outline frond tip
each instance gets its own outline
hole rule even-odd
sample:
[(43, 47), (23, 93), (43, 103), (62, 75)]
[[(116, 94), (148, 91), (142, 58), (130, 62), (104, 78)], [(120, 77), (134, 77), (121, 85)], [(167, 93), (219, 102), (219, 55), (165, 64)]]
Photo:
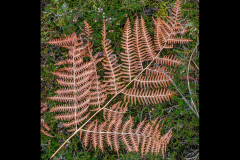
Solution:
[(64, 37), (66, 38), (54, 39), (53, 41), (45, 42), (52, 45), (62, 46), (65, 45), (72, 45), (76, 43), (77, 41), (77, 37), (75, 31), (72, 35), (68, 36)]

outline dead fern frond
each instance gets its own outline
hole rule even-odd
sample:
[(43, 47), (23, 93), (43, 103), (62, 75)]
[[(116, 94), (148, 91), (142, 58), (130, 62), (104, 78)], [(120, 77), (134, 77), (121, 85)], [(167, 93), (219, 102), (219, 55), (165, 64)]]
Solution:
[(52, 45), (63, 46), (67, 46), (75, 44), (77, 41), (77, 37), (75, 31), (71, 36), (67, 36), (64, 38), (56, 39), (52, 41), (46, 42), (47, 43)]
[[(142, 156), (150, 152), (156, 155), (161, 149), (164, 158), (165, 149), (172, 135), (172, 128), (164, 135), (160, 137), (160, 132), (159, 128), (160, 120), (156, 126), (157, 118), (150, 123), (145, 124), (146, 119), (138, 124), (136, 129), (133, 129), (133, 117), (129, 116), (131, 117), (122, 125), (122, 116), (116, 118), (109, 122), (105, 122), (99, 125), (97, 124), (97, 120), (94, 121), (85, 128), (87, 130), (81, 129), (84, 133), (83, 141), (86, 147), (90, 144), (94, 146), (95, 150), (98, 145), (103, 151), (104, 138), (108, 144), (112, 149), (112, 143), (114, 148), (113, 148), (117, 153), (119, 157), (120, 141), (125, 145), (128, 152), (137, 152), (141, 150)], [(90, 140), (93, 143), (89, 143)]]
[[(66, 45), (70, 45), (71, 48), (68, 53), (68, 59), (64, 63), (68, 64), (68, 67), (61, 69), (57, 72), (52, 73), (60, 78), (56, 80), (63, 88), (54, 92), (58, 94), (57, 96), (49, 97), (47, 98), (57, 101), (63, 102), (67, 102), (69, 104), (54, 106), (56, 107), (51, 108), (50, 112), (60, 112), (64, 111), (66, 113), (57, 115), (56, 114), (55, 118), (61, 120), (73, 120), (73, 121), (66, 123), (61, 124), (65, 127), (71, 127), (75, 125), (76, 128), (67, 131), (73, 131), (77, 129), (77, 124), (81, 122), (86, 119), (89, 114), (83, 115), (88, 112), (88, 110), (90, 99), (90, 92), (92, 81), (95, 80), (91, 78), (95, 71), (92, 67), (94, 62), (90, 61), (85, 63), (83, 62), (82, 58), (86, 53), (90, 47), (89, 43), (84, 46), (83, 47), (83, 43), (79, 43), (75, 40), (65, 44)], [(75, 36), (71, 36), (76, 38), (76, 34), (72, 34)], [(48, 43), (51, 44), (53, 43)], [(56, 43), (59, 44), (61, 43)]]
[(93, 32), (90, 25), (84, 20), (84, 25), (85, 23), (84, 29), (82, 29), (82, 32), (86, 35), (88, 40), (89, 40), (90, 37), (92, 32)]
[(137, 101), (138, 101), (141, 106), (141, 104), (146, 105), (152, 104), (163, 103), (165, 101), (169, 101), (171, 97), (175, 94), (175, 92), (170, 90), (164, 91), (167, 89), (162, 89), (154, 91), (155, 90), (145, 90), (147, 91), (135, 89), (134, 88), (132, 89), (125, 89), (127, 90), (123, 91), (124, 97), (124, 101), (126, 102), (130, 102), (130, 100), (132, 105), (134, 101), (135, 106)]
[[(51, 137), (55, 137), (54, 136), (50, 135), (47, 131), (51, 131), (50, 130), (50, 129), (48, 125), (44, 122), (44, 119), (41, 119), (41, 127), (40, 131), (47, 136)], [(46, 132), (45, 130), (46, 129), (47, 130)], [(45, 128), (45, 129), (44, 129), (44, 128)]]
[(41, 105), (41, 113), (44, 113), (48, 108), (48, 106), (46, 102), (45, 104), (42, 100)]

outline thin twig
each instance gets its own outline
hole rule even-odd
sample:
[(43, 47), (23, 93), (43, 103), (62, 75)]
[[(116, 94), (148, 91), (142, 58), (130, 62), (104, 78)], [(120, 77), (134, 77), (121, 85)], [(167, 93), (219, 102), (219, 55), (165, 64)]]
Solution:
[[(188, 90), (189, 89), (190, 96), (192, 96), (190, 87), (189, 82), (189, 68), (192, 57), (193, 54), (195, 49), (197, 48), (198, 44), (198, 42), (192, 53), (189, 60), (187, 74)], [(193, 105), (193, 107), (197, 113), (197, 110), (195, 104), (192, 99), (192, 97), (190, 97), (192, 105)]]
[(180, 93), (184, 100), (197, 116), (199, 119), (199, 116), (197, 112), (194, 111), (196, 110), (193, 110), (193, 109), (189, 103), (187, 101), (180, 91), (180, 89), (179, 91), (176, 85), (170, 77), (157, 65), (157, 63), (155, 63), (156, 68), (157, 67), (161, 70), (162, 70), (162, 72), (166, 74), (166, 75), (172, 82), (176, 88), (179, 93)]

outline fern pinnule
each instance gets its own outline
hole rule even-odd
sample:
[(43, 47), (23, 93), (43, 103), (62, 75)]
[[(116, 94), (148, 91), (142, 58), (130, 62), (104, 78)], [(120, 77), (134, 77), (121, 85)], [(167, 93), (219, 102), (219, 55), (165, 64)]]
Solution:
[(138, 58), (139, 56), (140, 65), (142, 70), (144, 69), (142, 63), (147, 60), (147, 55), (145, 51), (144, 52), (144, 47), (142, 42), (140, 41), (142, 41), (142, 37), (140, 29), (139, 24), (138, 16), (137, 16), (134, 22), (133, 34), (134, 50), (135, 52), (133, 53), (137, 55)]
[(169, 101), (171, 97), (176, 93), (172, 91), (167, 89), (167, 91), (166, 92), (164, 87), (164, 89), (160, 89), (155, 91), (154, 90), (150, 90), (144, 91), (145, 90), (138, 91), (140, 90), (134, 88), (132, 89), (125, 89), (127, 90), (123, 91), (124, 97), (124, 102), (130, 102), (130, 100), (132, 105), (134, 100), (134, 104), (136, 105), (136, 101), (138, 101), (141, 106), (141, 104), (146, 105), (152, 104), (163, 103), (165, 101)]
[(106, 41), (106, 35), (105, 20), (103, 20), (103, 28), (102, 33), (101, 33), (103, 37), (102, 42), (103, 49), (104, 51), (104, 55), (105, 59), (104, 59), (102, 64), (105, 70), (108, 70), (104, 73), (107, 75), (103, 77), (107, 80), (102, 81), (105, 83), (107, 83), (109, 84), (108, 91), (109, 91), (108, 94), (116, 94), (118, 91), (119, 90), (124, 87), (123, 82), (119, 82), (119, 81), (121, 77), (119, 76), (123, 74), (123, 73), (120, 68), (120, 65), (117, 64), (118, 59), (117, 61), (116, 55), (112, 54), (113, 50), (111, 49), (111, 45), (109, 45)]
[(48, 108), (48, 106), (46, 102), (45, 104), (42, 100), (41, 102), (41, 113), (44, 113)]
[(159, 147), (158, 149), (158, 153), (160, 150), (161, 149), (163, 157), (164, 159), (164, 152), (166, 152), (166, 147), (170, 140), (172, 136), (172, 127), (167, 133), (160, 138), (160, 142), (161, 140), (162, 142)]
[(180, 60), (177, 59), (173, 57), (173, 54), (172, 56), (166, 55), (162, 58), (158, 57), (156, 59), (157, 64), (164, 65), (169, 65), (170, 67), (179, 65), (180, 64), (181, 64)]
[(102, 133), (104, 130), (104, 128), (107, 124), (107, 122), (104, 122), (98, 126), (98, 145), (99, 147), (102, 151), (103, 153), (104, 139), (104, 133)]
[(60, 114), (55, 116), (55, 119), (64, 120), (70, 120), (75, 119), (75, 116), (76, 118), (76, 120), (75, 120), (77, 124), (78, 118), (77, 117), (80, 117), (89, 110), (88, 109), (89, 106), (85, 106), (87, 107), (83, 108), (78, 112), (77, 113), (73, 112)]
[[(145, 143), (143, 141), (142, 146), (144, 150), (141, 150), (144, 151), (144, 153), (143, 151), (142, 154), (143, 156), (144, 154), (145, 151), (145, 154), (148, 152), (149, 152), (150, 148), (152, 148), (155, 146), (152, 146), (153, 140), (154, 142), (153, 136), (155, 139), (155, 135), (153, 135), (153, 131), (155, 126), (155, 124), (158, 119), (157, 117), (154, 121), (153, 119), (152, 125), (151, 123), (150, 127), (148, 131), (148, 134), (146, 133), (148, 137), (145, 138), (148, 140), (144, 141), (147, 143), (143, 144)], [(146, 146), (144, 145), (146, 144)]]
[(138, 152), (139, 151), (138, 148), (137, 144), (132, 134), (130, 134), (134, 132), (132, 132), (133, 130), (132, 131), (133, 124), (133, 120), (131, 116), (130, 116), (129, 120), (126, 121), (123, 126), (121, 132), (126, 133), (131, 133), (129, 134), (122, 134), (121, 139), (126, 146), (127, 151), (129, 152), (134, 151)]
[(45, 131), (43, 127), (41, 127), (40, 131), (47, 136), (51, 137), (55, 137), (49, 134), (49, 133)]
[(137, 135), (133, 135), (138, 146), (140, 145), (141, 140), (142, 136), (140, 136), (140, 133), (142, 133), (142, 130), (146, 120), (146, 117), (145, 117), (142, 122), (138, 123), (136, 129), (135, 128), (134, 133)]
[(93, 32), (90, 25), (84, 20), (84, 25), (85, 25), (83, 30), (82, 28), (82, 32), (87, 36), (87, 39), (89, 39), (91, 35), (89, 35)]
[(123, 81), (128, 82), (130, 82), (136, 75), (141, 69), (141, 65), (139, 59), (135, 53), (134, 55), (134, 48), (133, 39), (131, 31), (130, 23), (128, 18), (125, 24), (123, 31), (123, 36), (122, 38), (123, 40), (121, 44), (122, 48), (126, 51), (124, 53), (122, 52), (120, 53), (121, 61), (123, 61), (122, 65), (120, 66), (122, 67), (121, 70), (123, 71), (124, 75), (122, 75)]
[(134, 80), (134, 88), (138, 88), (136, 87), (140, 85), (140, 87), (144, 86), (144, 90), (155, 87), (156, 88), (161, 87), (159, 86), (164, 87), (166, 87), (170, 85), (170, 83), (172, 83), (170, 79), (163, 73), (162, 74), (151, 76), (142, 76), (142, 75), (137, 79)]
[(91, 132), (87, 132), (87, 131), (91, 131), (91, 130), (94, 126), (94, 125), (97, 120), (94, 121), (90, 124), (87, 126), (87, 130), (84, 135), (83, 142), (86, 150), (87, 145), (88, 147), (89, 141), (91, 139), (91, 135), (92, 133)]
[(169, 44), (174, 43), (179, 43), (177, 44), (186, 43), (191, 41), (193, 40), (187, 39), (185, 39), (180, 37), (176, 37), (176, 35), (171, 35), (167, 43), (171, 43)]
[(69, 36), (67, 36), (63, 38), (57, 39), (52, 40), (54, 41), (45, 42), (52, 45), (62, 46), (60, 47), (65, 46), (67, 46), (72, 45), (76, 43), (77, 39), (76, 33), (75, 32)]
[[(47, 132), (48, 131), (50, 131), (50, 130), (49, 126), (45, 123), (44, 119), (41, 119), (41, 126), (40, 131), (47, 136), (51, 137), (55, 137), (51, 135)], [(45, 131), (44, 128), (47, 130), (47, 131)]]
[(144, 47), (145, 52), (146, 50), (145, 55), (146, 53), (148, 57), (147, 60), (153, 60), (153, 59), (156, 55), (155, 51), (151, 38), (150, 34), (149, 34), (145, 25), (145, 22), (141, 14), (140, 24), (140, 28), (142, 37), (141, 36), (142, 40), (143, 41), (141, 41)]
[[(63, 112), (70, 111), (70, 112), (75, 110), (75, 106), (74, 105), (64, 104), (60, 104), (62, 105), (57, 105), (51, 108), (50, 111), (51, 112)], [(89, 104), (90, 99), (89, 98), (87, 99), (86, 100), (82, 102), (78, 102), (76, 106), (76, 107), (79, 111), (81, 108), (84, 108), (90, 105)]]
[(165, 49), (164, 43), (166, 42), (167, 36), (168, 35), (165, 35), (161, 28), (162, 24), (160, 17), (158, 19), (158, 16), (156, 21), (154, 18), (155, 17), (152, 17), (154, 24), (155, 28), (154, 26), (154, 41), (155, 51), (159, 51), (163, 49), (164, 47)]
[[(120, 140), (119, 142), (120, 135), (118, 134), (112, 134), (112, 136), (111, 134), (114, 146), (114, 149), (117, 153), (119, 157), (118, 149), (119, 151), (120, 148)], [(112, 132), (119, 132), (119, 131), (121, 127), (122, 122), (122, 118), (121, 117), (124, 117), (120, 115), (120, 117), (119, 119), (118, 117), (115, 124), (114, 125)]]

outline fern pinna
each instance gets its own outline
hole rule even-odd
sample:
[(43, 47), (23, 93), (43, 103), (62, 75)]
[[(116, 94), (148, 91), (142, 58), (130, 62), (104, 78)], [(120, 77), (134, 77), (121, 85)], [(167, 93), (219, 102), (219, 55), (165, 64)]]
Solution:
[[(118, 63), (117, 56), (113, 52), (109, 43), (107, 43), (107, 34), (105, 24), (103, 20), (102, 40), (102, 46), (103, 52), (99, 52), (93, 56), (93, 45), (90, 41), (92, 31), (90, 25), (84, 20), (85, 25), (82, 33), (77, 36), (75, 32), (70, 36), (60, 39), (47, 42), (52, 45), (56, 45), (69, 49), (68, 55), (68, 59), (57, 63), (57, 65), (68, 64), (68, 67), (63, 68), (53, 74), (60, 78), (57, 81), (63, 88), (54, 92), (59, 95), (53, 97), (49, 97), (49, 99), (67, 103), (63, 105), (58, 105), (50, 109), (51, 112), (64, 112), (54, 118), (65, 121), (62, 126), (69, 128), (68, 132), (75, 131), (61, 146), (52, 156), (53, 157), (66, 142), (74, 135), (80, 131), (80, 138), (84, 133), (83, 140), (85, 147), (92, 145), (96, 151), (98, 146), (103, 152), (103, 144), (106, 143), (118, 153), (121, 143), (125, 144), (128, 151), (140, 151), (143, 155), (149, 152), (156, 154), (161, 151), (163, 157), (172, 134), (172, 128), (165, 135), (161, 136), (159, 127), (161, 122), (157, 118), (151, 123), (144, 124), (146, 120), (139, 123), (135, 129), (133, 129), (133, 118), (131, 117), (123, 123), (124, 112), (126, 113), (128, 104), (141, 104), (145, 105), (161, 103), (169, 100), (177, 92), (166, 88), (172, 84), (170, 80), (162, 70), (167, 73), (171, 73), (171, 71), (165, 68), (164, 65), (176, 66), (181, 64), (181, 61), (171, 56), (167, 56), (161, 57), (160, 54), (163, 49), (168, 49), (173, 48), (173, 44), (190, 42), (191, 40), (181, 38), (177, 35), (186, 33), (186, 31), (180, 22), (181, 8), (181, 1), (177, 0), (175, 6), (172, 10), (172, 16), (168, 16), (166, 22), (159, 17), (153, 20), (155, 28), (153, 41), (149, 34), (142, 16), (140, 18), (140, 23), (138, 17), (134, 21), (133, 33), (131, 28), (129, 19), (128, 17), (123, 30), (122, 45), (124, 52), (119, 53), (122, 63)], [(119, 101), (109, 108), (105, 108), (111, 101), (115, 97), (121, 93), (124, 95), (124, 102)], [(98, 61), (104, 67), (105, 71), (102, 82), (98, 79), (101, 77), (97, 74), (97, 67)], [(90, 121), (102, 109), (105, 122), (100, 123), (96, 120)], [(113, 96), (106, 104), (105, 101), (108, 94)], [(83, 58), (87, 56), (90, 57), (90, 62), (85, 62)], [(158, 66), (151, 66), (155, 59)], [(95, 109), (89, 111), (89, 106), (95, 106)], [(143, 62), (147, 61), (148, 65), (144, 68)], [(133, 88), (126, 88), (133, 82)], [(89, 113), (96, 111), (89, 119)], [(80, 128), (77, 126), (84, 121)], [(84, 36), (87, 42), (82, 41)]]

